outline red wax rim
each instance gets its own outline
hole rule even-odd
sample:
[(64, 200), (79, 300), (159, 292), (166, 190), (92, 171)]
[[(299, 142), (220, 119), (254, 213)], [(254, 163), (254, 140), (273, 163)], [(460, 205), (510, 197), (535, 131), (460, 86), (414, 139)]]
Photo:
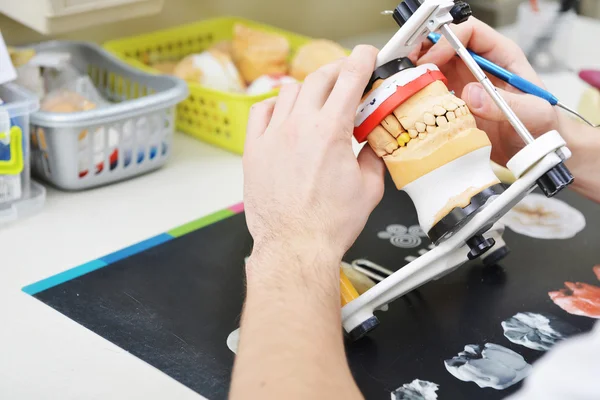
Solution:
[(439, 71), (432, 71), (428, 70), (425, 74), (408, 83), (404, 86), (398, 86), (396, 92), (383, 102), (364, 122), (354, 129), (354, 135), (357, 141), (361, 143), (365, 141), (370, 133), (388, 116), (399, 106), (407, 100), (430, 84), (436, 81), (442, 81), (447, 84), (447, 78)]

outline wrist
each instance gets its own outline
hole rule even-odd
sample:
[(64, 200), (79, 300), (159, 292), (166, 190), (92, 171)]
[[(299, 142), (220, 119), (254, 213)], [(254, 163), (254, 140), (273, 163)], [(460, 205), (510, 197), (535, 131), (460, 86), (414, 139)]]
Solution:
[(568, 147), (572, 153), (572, 157), (565, 163), (575, 177), (575, 179), (572, 185), (572, 189), (585, 196), (595, 201), (600, 202), (600, 159), (597, 154), (600, 154), (600, 136), (597, 130), (588, 126), (565, 115), (561, 115), (560, 132), (563, 137), (566, 141)]
[(293, 279), (299, 276), (304, 280), (317, 281), (322, 281), (334, 276), (336, 284), (339, 279), (339, 270), (343, 253), (337, 250), (327, 242), (316, 238), (299, 238), (289, 239), (281, 237), (272, 238), (255, 242), (252, 253), (246, 265), (246, 272), (248, 285), (263, 284), (271, 284), (273, 279), (280, 280)]

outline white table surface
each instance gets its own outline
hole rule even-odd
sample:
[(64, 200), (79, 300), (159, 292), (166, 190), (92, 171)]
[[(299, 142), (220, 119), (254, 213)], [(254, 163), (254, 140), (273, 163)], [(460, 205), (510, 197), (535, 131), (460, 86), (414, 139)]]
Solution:
[[(0, 230), (0, 399), (200, 399), (198, 395), (156, 369), (21, 291), (22, 287), (115, 251), (241, 201), (243, 177), (240, 157), (201, 143), (182, 134), (176, 134), (172, 159), (162, 170), (127, 182), (81, 193), (66, 193), (49, 189), (45, 208), (40, 214)], [(600, 23), (583, 18), (576, 26), (576, 35), (582, 39), (576, 42), (571, 67), (600, 66), (600, 53), (592, 39), (600, 37)], [(543, 77), (548, 87), (567, 104), (576, 107), (585, 85), (571, 73)], [(372, 36), (349, 40), (344, 44), (367, 43), (381, 46), (390, 36), (388, 32)]]

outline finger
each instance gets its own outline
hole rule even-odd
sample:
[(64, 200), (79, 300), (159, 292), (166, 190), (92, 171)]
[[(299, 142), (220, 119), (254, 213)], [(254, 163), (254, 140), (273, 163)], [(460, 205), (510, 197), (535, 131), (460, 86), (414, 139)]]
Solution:
[(430, 41), (426, 41), (419, 44), (412, 50), (408, 56), (407, 56), (412, 63), (416, 65), (425, 46), (425, 44)]
[(377, 54), (377, 49), (371, 46), (362, 45), (356, 47), (351, 54), (345, 61), (341, 67), (341, 71), (333, 89), (323, 108), (324, 111), (331, 116), (337, 116), (353, 119), (366, 87), (373, 72)]
[(264, 133), (268, 126), (271, 120), (276, 100), (276, 98), (271, 98), (255, 104), (251, 107), (246, 133), (246, 143), (256, 139)]
[[(557, 121), (556, 113), (552, 106), (544, 100), (532, 95), (511, 93), (497, 88), (498, 93), (502, 96), (509, 106), (533, 134), (539, 134), (544, 133), (555, 128)], [(501, 122), (507, 121), (507, 118), (479, 83), (471, 83), (464, 88), (462, 98), (467, 104), (473, 115), (488, 121)]]
[(322, 108), (329, 96), (339, 76), (345, 58), (324, 66), (307, 76), (302, 86), (296, 102), (297, 109), (302, 111), (319, 110)]
[(377, 156), (369, 145), (365, 145), (358, 156), (358, 162), (362, 173), (364, 185), (364, 189), (367, 196), (368, 206), (372, 211), (382, 199), (384, 192), (384, 182), (385, 166), (383, 160)]
[(299, 93), (301, 89), (301, 84), (294, 83), (292, 84), (287, 84), (282, 87), (277, 98), (270, 124), (270, 126), (276, 126), (280, 125), (288, 118), (294, 107)]
[[(500, 66), (520, 75), (526, 79), (532, 80), (539, 84), (542, 84), (537, 75), (529, 63), (520, 47), (514, 42), (501, 34), (488, 25), (472, 17), (468, 22), (456, 26), (452, 25), (452, 29), (463, 45), (483, 57)], [(456, 52), (443, 36), (418, 62), (419, 66), (426, 63), (432, 63), (442, 67), (456, 56)]]

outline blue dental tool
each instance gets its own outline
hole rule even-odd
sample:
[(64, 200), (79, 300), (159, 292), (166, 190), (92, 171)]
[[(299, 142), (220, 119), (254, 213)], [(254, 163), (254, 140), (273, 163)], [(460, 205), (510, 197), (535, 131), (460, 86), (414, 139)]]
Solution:
[[(471, 55), (479, 66), (485, 71), (527, 94), (530, 94), (548, 101), (553, 106), (557, 106), (574, 115), (593, 127), (597, 127), (578, 113), (560, 102), (558, 98), (546, 90), (513, 73), (482, 57), (470, 50), (468, 50)], [(434, 44), (440, 40), (442, 34), (436, 33), (430, 33), (427, 38)]]

